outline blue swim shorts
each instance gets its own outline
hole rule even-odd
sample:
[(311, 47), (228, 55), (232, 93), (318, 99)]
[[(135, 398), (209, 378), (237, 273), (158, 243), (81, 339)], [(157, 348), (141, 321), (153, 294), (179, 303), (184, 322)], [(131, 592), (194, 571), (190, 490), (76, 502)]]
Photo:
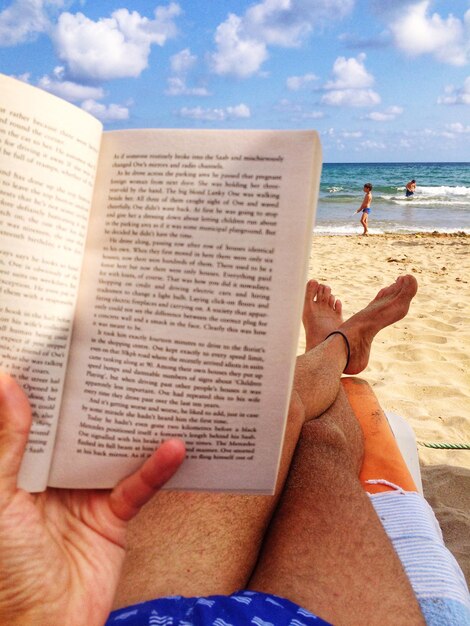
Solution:
[(332, 626), (323, 620), (288, 600), (273, 595), (250, 591), (240, 591), (228, 596), (215, 596), (187, 598), (179, 596), (161, 598), (123, 608), (112, 612), (104, 626), (235, 626), (251, 624), (258, 626)]
[(371, 212), (370, 208), (365, 208), (364, 210), (363, 208), (363, 213), (365, 213), (370, 214), (370, 210)]

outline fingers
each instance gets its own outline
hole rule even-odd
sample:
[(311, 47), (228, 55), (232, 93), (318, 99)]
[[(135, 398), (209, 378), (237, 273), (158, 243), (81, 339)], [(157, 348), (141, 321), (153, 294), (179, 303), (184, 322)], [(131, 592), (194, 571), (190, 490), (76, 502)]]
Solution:
[(27, 398), (17, 383), (7, 374), (0, 372), (0, 493), (4, 497), (12, 494), (16, 491), (17, 478), (26, 445), (31, 423), (31, 410)]
[(130, 476), (121, 481), (114, 489), (110, 495), (110, 507), (113, 513), (122, 521), (127, 521), (134, 517), (142, 506), (170, 479), (180, 466), (185, 456), (185, 447), (183, 441), (178, 439), (172, 439), (163, 443), (143, 465), (140, 469)]

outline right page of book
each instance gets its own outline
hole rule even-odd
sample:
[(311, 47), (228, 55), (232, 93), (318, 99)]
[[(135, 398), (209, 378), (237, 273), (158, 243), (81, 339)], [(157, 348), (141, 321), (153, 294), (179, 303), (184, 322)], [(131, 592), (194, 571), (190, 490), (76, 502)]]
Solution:
[(306, 273), (321, 166), (321, 149), (314, 131), (211, 131), (155, 130), (104, 133), (60, 422), (50, 482), (53, 486), (107, 488), (137, 468), (164, 438), (182, 436), (187, 446), (187, 460), (168, 486), (172, 488), (271, 493), (275, 487), (295, 361)]

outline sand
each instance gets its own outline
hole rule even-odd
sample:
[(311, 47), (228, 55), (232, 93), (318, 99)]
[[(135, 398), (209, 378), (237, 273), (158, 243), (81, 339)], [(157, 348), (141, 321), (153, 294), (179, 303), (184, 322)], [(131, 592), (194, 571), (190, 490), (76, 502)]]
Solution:
[[(371, 384), (384, 410), (393, 411), (403, 416), (413, 428), (418, 442), (470, 444), (470, 235), (441, 235), (436, 233), (415, 235), (313, 236), (308, 276), (330, 285), (334, 294), (342, 300), (345, 319), (364, 306), (374, 297), (379, 289), (394, 281), (399, 274), (412, 273), (418, 279), (419, 288), (407, 318), (379, 333), (374, 343), (369, 364), (361, 376)], [(419, 455), (425, 496), (432, 507), (441, 526), (446, 544), (458, 561), (466, 577), (470, 582), (470, 450), (449, 450), (431, 449), (418, 445)], [(302, 333), (299, 342), (299, 351), (304, 351), (305, 341)]]

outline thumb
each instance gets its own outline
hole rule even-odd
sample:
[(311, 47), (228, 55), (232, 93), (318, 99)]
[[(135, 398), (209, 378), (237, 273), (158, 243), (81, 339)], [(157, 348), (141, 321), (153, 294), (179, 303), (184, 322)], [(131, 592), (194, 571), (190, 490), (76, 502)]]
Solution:
[(25, 449), (31, 424), (31, 409), (25, 394), (12, 377), (0, 371), (0, 498), (13, 494), (16, 490), (18, 474)]
[(171, 477), (181, 465), (185, 457), (185, 447), (183, 441), (179, 439), (170, 439), (161, 444), (149, 459), (133, 474), (124, 479), (113, 489), (109, 499), (110, 509), (117, 518), (126, 522), (133, 518), (140, 509)]

